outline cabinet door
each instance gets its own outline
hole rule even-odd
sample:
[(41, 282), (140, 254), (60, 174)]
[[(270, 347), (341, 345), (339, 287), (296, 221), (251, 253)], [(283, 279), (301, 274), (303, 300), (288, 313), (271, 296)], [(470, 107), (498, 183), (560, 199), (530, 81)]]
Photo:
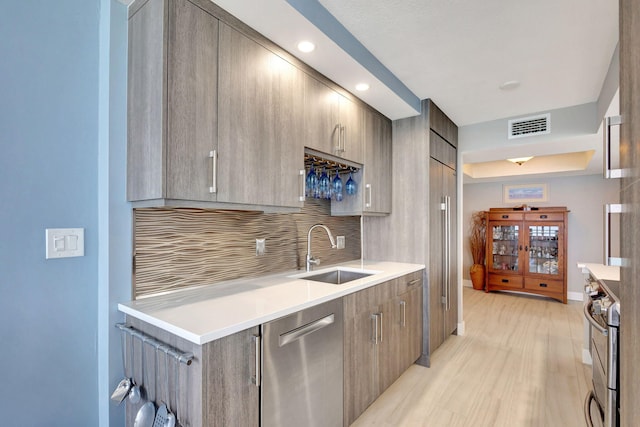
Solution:
[(445, 340), (444, 332), (445, 324), (443, 304), (445, 280), (444, 268), (445, 260), (444, 248), (443, 244), (445, 236), (443, 212), (440, 207), (444, 200), (443, 187), (443, 164), (430, 157), (429, 162), (429, 265), (428, 273), (429, 277), (429, 355)]
[(352, 294), (343, 297), (344, 309), (344, 411), (345, 425), (349, 425), (378, 397), (378, 374), (377, 367), (378, 359), (376, 342), (377, 338), (375, 325), (376, 319), (374, 315), (378, 313), (378, 294), (375, 287)]
[(129, 48), (127, 193), (129, 201), (166, 198), (206, 201), (215, 201), (215, 194), (210, 193), (212, 178), (212, 163), (208, 155), (217, 145), (217, 80), (218, 20), (211, 15), (186, 0), (175, 0), (168, 2), (153, 0), (147, 3), (129, 20)]
[(217, 146), (217, 70), (218, 20), (186, 0), (175, 0), (168, 3), (171, 10), (170, 17), (168, 48), (167, 74), (168, 82), (167, 115), (168, 119), (166, 157), (167, 170), (166, 183), (166, 197), (172, 199), (215, 201), (215, 194), (209, 190), (212, 185), (212, 160), (209, 153)]
[(302, 123), (302, 106), (304, 99), (302, 72), (272, 52), (230, 27), (220, 23), (218, 129), (218, 201), (264, 205), (300, 207), (302, 203), (300, 199), (304, 190), (303, 185), (304, 176), (298, 173), (303, 168)]
[(342, 138), (341, 147), (338, 153), (340, 157), (360, 163), (364, 163), (363, 136), (363, 109), (358, 105), (340, 94), (339, 99), (339, 122), (342, 128)]
[(545, 278), (560, 280), (564, 279), (564, 258), (563, 249), (565, 244), (564, 239), (564, 224), (561, 222), (525, 222), (525, 262), (526, 268), (525, 272), (527, 276), (537, 276), (544, 279)]
[(524, 252), (524, 233), (522, 221), (490, 221), (488, 228), (488, 239), (487, 268), (490, 273), (505, 275), (514, 274), (521, 275), (524, 269), (525, 259), (521, 257)]
[(208, 343), (203, 350), (203, 400), (202, 404), (203, 418), (203, 426), (243, 426), (259, 426), (259, 388), (254, 384), (256, 360), (254, 337), (259, 335), (259, 329), (255, 327)]
[(319, 151), (333, 155), (337, 155), (339, 133), (338, 122), (339, 96), (336, 92), (314, 78), (305, 74), (304, 77), (304, 105), (303, 112), (304, 116), (303, 120), (304, 126), (304, 145)]
[[(445, 193), (449, 199), (447, 216), (449, 223), (447, 233), (445, 237), (448, 241), (448, 262), (446, 267), (448, 268), (448, 276), (446, 292), (445, 313), (445, 338), (457, 330), (458, 316), (458, 272), (456, 258), (457, 260), (457, 229), (456, 225), (457, 209), (456, 171), (444, 165), (443, 170), (443, 182)], [(452, 149), (454, 148), (448, 145)]]
[(364, 212), (391, 214), (392, 186), (392, 167), (391, 122), (384, 116), (368, 110), (364, 110), (364, 119), (365, 162), (364, 171)]

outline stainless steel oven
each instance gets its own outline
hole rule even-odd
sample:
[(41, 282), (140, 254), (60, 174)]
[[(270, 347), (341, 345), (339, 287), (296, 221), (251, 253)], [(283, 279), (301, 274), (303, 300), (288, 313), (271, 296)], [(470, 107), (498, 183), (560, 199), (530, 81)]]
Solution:
[(616, 294), (617, 282), (609, 282), (592, 280), (586, 287), (587, 298), (584, 308), (584, 315), (590, 325), (590, 347), (592, 359), (592, 389), (586, 397), (584, 410), (587, 426), (619, 427), (619, 343), (620, 303)]

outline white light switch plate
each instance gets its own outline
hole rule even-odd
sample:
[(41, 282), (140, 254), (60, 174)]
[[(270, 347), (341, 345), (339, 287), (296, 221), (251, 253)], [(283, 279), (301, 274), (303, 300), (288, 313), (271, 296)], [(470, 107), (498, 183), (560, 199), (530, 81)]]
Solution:
[(345, 236), (337, 236), (337, 249), (344, 249), (345, 247)]
[(84, 228), (74, 228), (60, 229), (46, 229), (46, 259), (74, 257), (84, 256)]

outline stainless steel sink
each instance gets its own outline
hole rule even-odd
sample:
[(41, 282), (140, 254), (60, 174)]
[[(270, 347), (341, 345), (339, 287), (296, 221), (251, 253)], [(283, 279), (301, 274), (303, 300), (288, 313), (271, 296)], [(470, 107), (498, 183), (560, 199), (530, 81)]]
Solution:
[(314, 281), (338, 285), (346, 283), (355, 280), (366, 277), (370, 276), (374, 273), (359, 272), (339, 269), (317, 274), (303, 277), (301, 279)]

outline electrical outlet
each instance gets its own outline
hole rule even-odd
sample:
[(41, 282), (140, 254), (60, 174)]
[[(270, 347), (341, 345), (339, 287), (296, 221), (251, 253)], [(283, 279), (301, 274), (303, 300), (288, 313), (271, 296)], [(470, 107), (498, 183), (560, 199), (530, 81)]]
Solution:
[(337, 236), (337, 249), (344, 249), (345, 247), (345, 236)]
[(266, 240), (267, 239), (263, 238), (261, 239), (256, 239), (256, 256), (261, 256), (265, 254)]

